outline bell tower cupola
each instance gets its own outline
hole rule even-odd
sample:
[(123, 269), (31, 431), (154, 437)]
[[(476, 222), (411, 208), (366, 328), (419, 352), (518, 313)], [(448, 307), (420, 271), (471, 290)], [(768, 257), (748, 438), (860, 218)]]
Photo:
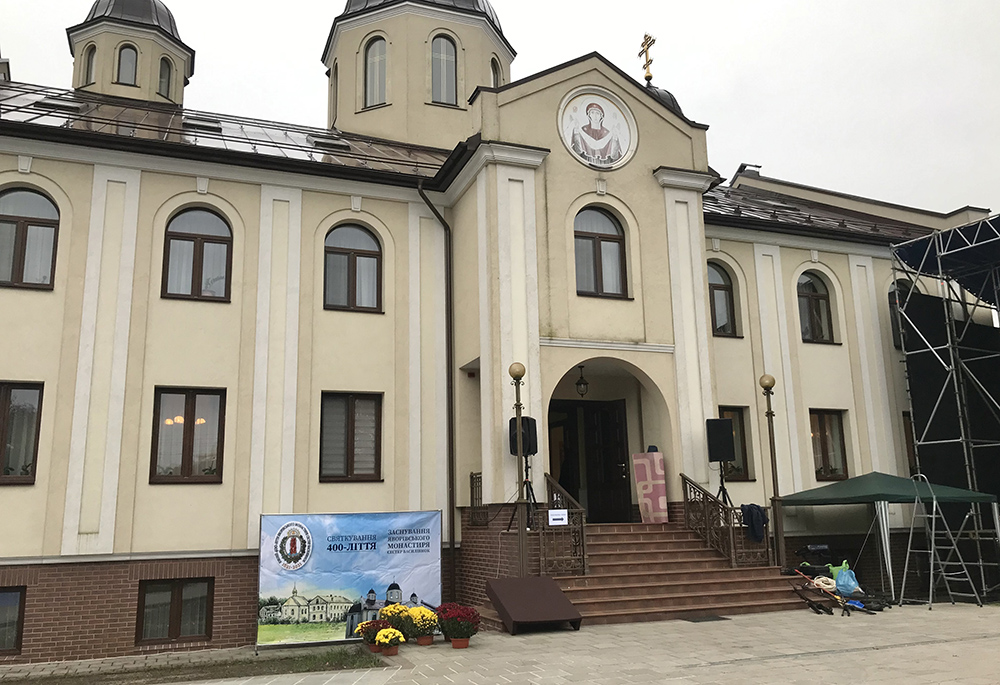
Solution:
[(67, 29), (71, 53), (74, 58), (73, 87), (78, 90), (157, 103), (182, 105), (184, 88), (194, 71), (195, 52), (182, 41), (173, 15), (161, 0), (96, 0), (82, 23)]
[(516, 53), (503, 35), (498, 16), (488, 0), (348, 0), (344, 12), (335, 19), (323, 55), (329, 78), (328, 126), (339, 130), (449, 149), (475, 132), (475, 124), (468, 100), (477, 87), (500, 87), (510, 81), (510, 67)]

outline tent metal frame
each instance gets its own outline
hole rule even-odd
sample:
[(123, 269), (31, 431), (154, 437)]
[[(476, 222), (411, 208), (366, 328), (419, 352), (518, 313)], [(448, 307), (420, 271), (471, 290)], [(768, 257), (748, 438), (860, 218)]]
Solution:
[[(915, 421), (911, 421), (917, 469), (921, 472), (920, 457), (921, 447), (952, 444), (963, 459), (968, 489), (979, 491), (974, 455), (979, 449), (1000, 447), (1000, 440), (985, 440), (972, 438), (969, 396), (978, 396), (986, 404), (1000, 434), (1000, 399), (992, 394), (967, 363), (1000, 358), (1000, 352), (979, 348), (966, 340), (976, 317), (988, 312), (996, 324), (997, 306), (1000, 301), (1000, 264), (982, 258), (987, 251), (1000, 251), (1000, 214), (960, 227), (943, 231), (892, 246), (893, 284), (908, 282), (911, 287), (904, 292), (896, 288), (894, 313), (900, 334), (908, 328), (917, 334), (902, 345), (904, 359), (916, 355), (931, 355), (946, 373), (923, 431), (918, 431)], [(1000, 584), (987, 586), (986, 567), (1000, 567), (1000, 563), (983, 561), (984, 543), (992, 543), (1000, 560), (1000, 523), (997, 506), (993, 505), (994, 528), (986, 529), (981, 504), (972, 503), (956, 537), (973, 540), (976, 548), (976, 561), (965, 562), (978, 570), (979, 592), (984, 595), (1000, 588)], [(936, 345), (922, 332), (908, 313), (911, 298), (921, 277), (938, 283), (948, 338), (945, 343)], [(936, 418), (943, 411), (942, 402), (950, 394), (954, 396), (958, 414), (959, 436), (947, 439), (933, 440), (927, 436)], [(918, 265), (911, 265), (904, 260), (903, 254), (920, 242), (930, 243)], [(915, 381), (907, 370), (905, 375), (911, 416), (915, 416), (911, 388)], [(959, 268), (951, 267), (964, 257), (967, 264)]]

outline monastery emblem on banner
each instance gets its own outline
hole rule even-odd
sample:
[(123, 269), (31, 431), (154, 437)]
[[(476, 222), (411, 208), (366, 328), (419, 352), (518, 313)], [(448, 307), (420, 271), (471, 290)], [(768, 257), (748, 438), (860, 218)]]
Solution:
[(574, 90), (566, 96), (560, 108), (558, 121), (561, 138), (573, 155), (589, 166), (600, 169), (616, 169), (626, 164), (635, 152), (638, 136), (634, 117), (622, 100), (610, 92), (594, 87), (585, 87)]
[(277, 532), (274, 538), (274, 551), (277, 562), (285, 570), (293, 571), (302, 568), (310, 558), (313, 546), (312, 537), (307, 527), (299, 522), (292, 521), (283, 525)]

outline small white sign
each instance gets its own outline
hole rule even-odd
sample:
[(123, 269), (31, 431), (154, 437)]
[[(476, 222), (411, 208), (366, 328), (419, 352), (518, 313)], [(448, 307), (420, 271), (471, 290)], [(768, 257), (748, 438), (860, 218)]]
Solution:
[(568, 525), (568, 510), (564, 509), (560, 509), (556, 510), (548, 510), (548, 521), (550, 526), (564, 526)]

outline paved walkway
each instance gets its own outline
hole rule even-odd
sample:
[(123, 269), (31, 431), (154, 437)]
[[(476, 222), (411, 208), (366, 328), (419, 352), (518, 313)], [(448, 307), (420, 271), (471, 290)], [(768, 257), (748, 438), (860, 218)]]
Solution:
[[(697, 623), (679, 621), (609, 626), (584, 626), (580, 632), (565, 631), (519, 635), (488, 633), (474, 637), (469, 649), (459, 652), (440, 642), (431, 647), (404, 646), (397, 657), (386, 658), (387, 668), (367, 671), (269, 676), (213, 681), (213, 685), (482, 685), (503, 684), (528, 685), (666, 683), (675, 684), (772, 683), (814, 685), (821, 683), (954, 683), (991, 685), (1000, 682), (1000, 607), (937, 605), (932, 612), (920, 607), (893, 608), (878, 615), (816, 616), (806, 610), (738, 616), (729, 620)], [(205, 658), (204, 653), (187, 662)]]

